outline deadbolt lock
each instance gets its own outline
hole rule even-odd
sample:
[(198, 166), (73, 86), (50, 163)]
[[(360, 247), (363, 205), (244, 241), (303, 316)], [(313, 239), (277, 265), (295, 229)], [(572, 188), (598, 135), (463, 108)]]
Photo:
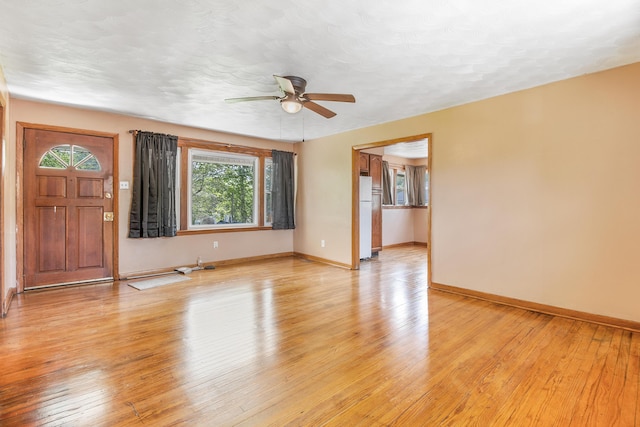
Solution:
[(104, 212), (104, 222), (112, 222), (114, 219), (114, 213), (112, 212)]

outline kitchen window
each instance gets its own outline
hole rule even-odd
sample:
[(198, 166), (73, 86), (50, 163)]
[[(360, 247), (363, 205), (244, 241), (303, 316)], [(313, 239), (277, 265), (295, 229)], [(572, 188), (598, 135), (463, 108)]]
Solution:
[(394, 200), (396, 205), (406, 205), (406, 181), (404, 172), (396, 171), (395, 178), (395, 196)]

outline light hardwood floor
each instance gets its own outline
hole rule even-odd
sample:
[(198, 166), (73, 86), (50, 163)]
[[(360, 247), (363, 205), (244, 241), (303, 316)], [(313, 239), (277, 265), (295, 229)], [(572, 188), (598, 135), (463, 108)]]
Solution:
[(142, 291), (135, 290), (124, 282), (28, 293), (16, 297), (7, 318), (0, 320), (0, 426), (26, 425), (113, 426), (126, 425), (253, 426), (282, 425), (379, 426), (493, 425), (498, 426), (640, 426), (640, 334), (532, 312), (426, 289), (426, 248), (417, 246), (382, 250), (379, 260), (362, 263), (361, 271), (351, 271), (294, 258), (285, 258), (196, 272), (189, 281)]

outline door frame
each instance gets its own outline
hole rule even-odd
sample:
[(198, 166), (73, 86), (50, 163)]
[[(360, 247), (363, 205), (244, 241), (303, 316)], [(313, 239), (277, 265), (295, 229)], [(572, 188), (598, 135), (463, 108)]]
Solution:
[(23, 185), (24, 179), (24, 134), (26, 129), (31, 129), (47, 131), (68, 133), (111, 138), (113, 142), (113, 180), (114, 184), (113, 199), (114, 212), (113, 231), (112, 276), (116, 281), (119, 276), (118, 250), (119, 246), (119, 218), (119, 192), (118, 187), (119, 167), (119, 134), (57, 126), (20, 122), (16, 122), (16, 129), (16, 187), (16, 202), (17, 206), (16, 213), (16, 276), (18, 293), (24, 292), (24, 193)]
[(433, 138), (431, 133), (421, 134), (370, 143), (356, 145), (352, 147), (352, 251), (352, 262), (351, 268), (357, 271), (360, 267), (359, 250), (359, 180), (360, 173), (359, 162), (359, 155), (361, 150), (365, 149), (383, 147), (405, 142), (411, 142), (427, 138), (427, 169), (429, 173), (429, 202), (427, 218), (428, 225), (427, 238), (427, 275), (428, 285), (431, 286), (431, 250), (432, 244), (431, 240), (432, 190), (432, 178)]

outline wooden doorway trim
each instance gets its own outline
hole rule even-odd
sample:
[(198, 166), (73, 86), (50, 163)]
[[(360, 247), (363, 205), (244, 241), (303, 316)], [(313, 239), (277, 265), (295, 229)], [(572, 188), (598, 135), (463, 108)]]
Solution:
[(111, 138), (113, 142), (113, 180), (114, 184), (113, 199), (114, 212), (113, 243), (113, 252), (112, 275), (116, 280), (119, 276), (119, 264), (118, 259), (119, 237), (119, 191), (118, 187), (119, 179), (118, 162), (119, 156), (119, 134), (72, 128), (22, 122), (16, 122), (16, 129), (16, 196), (17, 211), (16, 226), (16, 252), (17, 256), (16, 269), (17, 293), (24, 292), (24, 199), (24, 190), (23, 186), (24, 178), (24, 135), (25, 129), (31, 129), (78, 134)]
[(351, 268), (356, 270), (360, 268), (359, 250), (359, 178), (360, 174), (359, 163), (359, 155), (361, 150), (371, 148), (383, 147), (399, 143), (416, 141), (427, 138), (427, 169), (429, 173), (429, 205), (427, 219), (428, 226), (427, 237), (427, 263), (428, 281), (429, 287), (431, 284), (431, 252), (432, 244), (431, 240), (432, 190), (431, 178), (432, 179), (433, 137), (431, 133), (415, 135), (370, 143), (356, 145), (352, 147), (352, 250), (352, 259)]

